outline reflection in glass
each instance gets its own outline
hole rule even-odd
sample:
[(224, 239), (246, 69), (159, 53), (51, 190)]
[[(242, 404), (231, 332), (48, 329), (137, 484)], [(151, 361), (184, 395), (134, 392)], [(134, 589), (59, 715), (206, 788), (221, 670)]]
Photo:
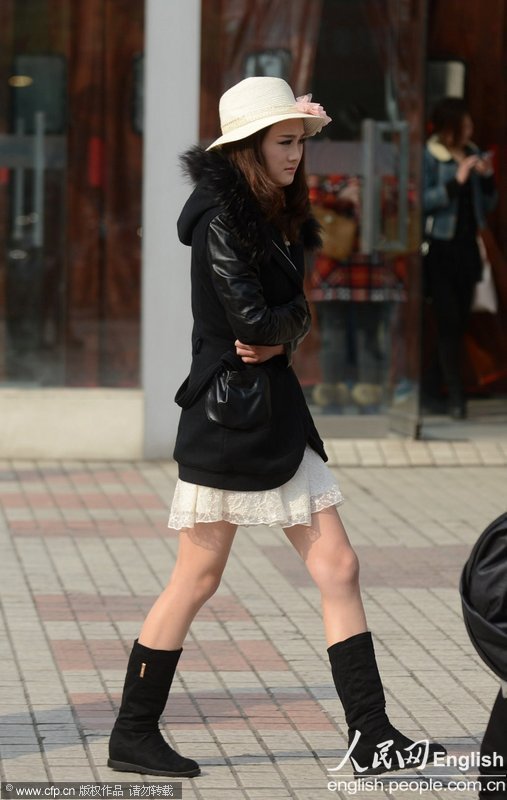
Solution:
[(92, 0), (84, 4), (67, 0), (8, 0), (0, 5), (0, 385), (57, 386), (136, 386), (139, 382), (140, 248), (142, 144), (139, 109), (141, 72), (138, 61), (143, 45), (144, 0)]
[(378, 414), (396, 408), (396, 414), (414, 417), (417, 409), (419, 289), (419, 194), (423, 107), (424, 0), (312, 0), (273, 0), (268, 4), (255, 0), (211, 0), (203, 5), (201, 139), (205, 145), (219, 134), (218, 101), (222, 92), (247, 74), (276, 74), (287, 78), (297, 96), (310, 92), (334, 120), (319, 136), (306, 142), (306, 160), (313, 210), (323, 228), (323, 249), (307, 266), (306, 292), (312, 306), (314, 326), (295, 354), (294, 365), (313, 412), (327, 414)]

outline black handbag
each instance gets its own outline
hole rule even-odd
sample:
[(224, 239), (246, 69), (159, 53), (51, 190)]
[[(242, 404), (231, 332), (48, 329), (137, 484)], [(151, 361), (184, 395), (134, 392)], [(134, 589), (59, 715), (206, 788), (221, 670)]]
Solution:
[(269, 376), (264, 368), (253, 366), (235, 370), (226, 363), (215, 374), (207, 391), (205, 399), (205, 411), (209, 420), (224, 427), (235, 430), (249, 430), (262, 427), (269, 423), (271, 416), (271, 401)]

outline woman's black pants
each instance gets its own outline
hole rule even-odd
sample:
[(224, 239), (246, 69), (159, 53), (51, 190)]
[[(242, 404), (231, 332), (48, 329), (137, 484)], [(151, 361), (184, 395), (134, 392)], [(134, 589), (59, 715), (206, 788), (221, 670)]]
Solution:
[(468, 242), (455, 242), (433, 241), (424, 264), (427, 295), (432, 301), (437, 333), (438, 362), (431, 367), (424, 383), (428, 394), (435, 396), (438, 391), (438, 366), (447, 385), (450, 406), (462, 406), (464, 402), (464, 390), (462, 376), (462, 364), (464, 337), (469, 320), (475, 283), (480, 275), (481, 263), (476, 241), (473, 239)]

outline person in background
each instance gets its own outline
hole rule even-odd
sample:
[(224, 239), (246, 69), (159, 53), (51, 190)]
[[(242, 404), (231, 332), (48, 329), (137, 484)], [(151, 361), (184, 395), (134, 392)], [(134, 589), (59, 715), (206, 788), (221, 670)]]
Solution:
[(423, 402), (432, 410), (431, 406), (437, 396), (441, 373), (448, 388), (448, 411), (453, 420), (466, 418), (466, 405), (461, 366), (464, 337), (470, 313), (475, 283), (481, 279), (482, 263), (476, 239), (478, 231), (485, 225), (487, 213), (493, 209), (497, 200), (491, 154), (482, 152), (472, 141), (473, 123), (464, 101), (456, 97), (446, 97), (435, 106), (432, 120), (434, 132), (427, 142), (424, 154), (423, 208), (424, 214), (424, 232), (428, 247), (424, 265), (427, 296), (432, 300), (437, 331), (438, 358), (423, 378)]

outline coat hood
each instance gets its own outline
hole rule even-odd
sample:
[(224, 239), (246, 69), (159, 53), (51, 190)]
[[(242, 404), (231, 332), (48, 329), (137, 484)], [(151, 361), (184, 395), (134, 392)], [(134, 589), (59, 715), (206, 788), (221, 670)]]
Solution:
[[(194, 190), (185, 204), (177, 223), (179, 239), (184, 245), (191, 245), (193, 231), (203, 216), (209, 213), (211, 219), (214, 211), (225, 214), (234, 230), (239, 242), (250, 257), (263, 259), (270, 250), (272, 235), (271, 228), (263, 216), (255, 197), (242, 173), (220, 149), (208, 151), (197, 145), (184, 153), (180, 158), (184, 174), (195, 184)], [(302, 225), (301, 234), (302, 242), (307, 249), (317, 249), (321, 244), (319, 233), (320, 225), (310, 213)]]

